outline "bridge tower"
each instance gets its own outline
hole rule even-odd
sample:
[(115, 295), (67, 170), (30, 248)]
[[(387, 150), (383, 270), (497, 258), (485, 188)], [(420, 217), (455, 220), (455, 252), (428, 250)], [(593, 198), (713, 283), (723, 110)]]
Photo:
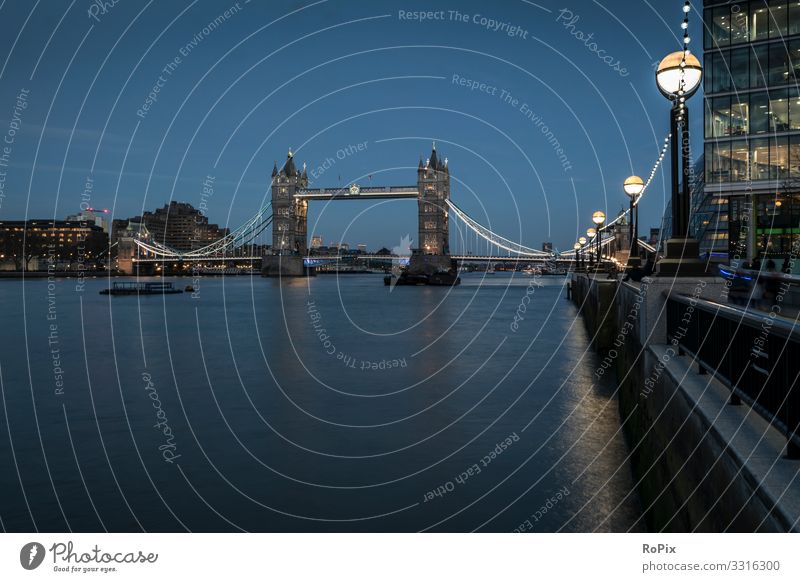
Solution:
[(308, 201), (295, 198), (295, 194), (309, 185), (305, 164), (300, 172), (295, 165), (293, 153), (290, 149), (283, 167), (279, 171), (276, 163), (272, 172), (271, 201), (273, 214), (272, 233), (272, 246), (270, 254), (264, 256), (262, 263), (262, 274), (266, 276), (301, 276), (307, 274), (303, 266), (303, 258), (307, 253), (307, 217)]
[(418, 247), (417, 252), (412, 258), (411, 271), (426, 271), (447, 269), (451, 268), (449, 241), (449, 225), (447, 201), (450, 197), (450, 176), (447, 160), (439, 159), (434, 142), (430, 157), (426, 162), (420, 161), (418, 168)]

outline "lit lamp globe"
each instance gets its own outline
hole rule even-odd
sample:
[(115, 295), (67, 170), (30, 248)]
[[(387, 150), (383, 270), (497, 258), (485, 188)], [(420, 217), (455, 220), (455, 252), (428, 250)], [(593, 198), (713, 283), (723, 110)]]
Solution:
[(589, 239), (593, 239), (596, 234), (596, 230), (593, 228), (589, 228), (588, 230), (587, 228), (586, 234)]
[(593, 213), (592, 218), (592, 222), (597, 225), (601, 225), (605, 222), (606, 216), (603, 211), (597, 211)]
[(582, 246), (580, 242), (576, 242), (573, 246), (573, 249), (576, 251), (578, 251), (581, 247)]
[(587, 238), (585, 237), (581, 237), (578, 239), (578, 243), (582, 246), (586, 244), (587, 242)]
[(681, 64), (683, 60), (684, 51), (676, 51), (666, 56), (659, 65), (656, 72), (656, 79), (659, 90), (666, 97), (671, 100), (675, 100), (679, 97), (689, 98), (696, 92), (700, 85), (702, 77), (702, 67), (698, 59), (692, 54), (687, 52), (685, 62), (683, 81), (683, 95), (678, 94), (681, 89)]
[(624, 190), (627, 195), (631, 198), (635, 200), (638, 195), (643, 191), (644, 187), (644, 181), (638, 176), (633, 175), (626, 179), (624, 183)]

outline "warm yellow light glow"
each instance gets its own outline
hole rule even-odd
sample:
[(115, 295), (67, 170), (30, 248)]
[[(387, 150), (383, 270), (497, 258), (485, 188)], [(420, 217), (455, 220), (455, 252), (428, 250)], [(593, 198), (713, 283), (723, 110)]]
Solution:
[[(676, 51), (666, 56), (659, 65), (656, 74), (656, 79), (659, 90), (668, 98), (673, 100), (677, 98), (681, 82), (681, 69), (680, 65), (683, 59), (683, 51)], [(689, 98), (699, 88), (702, 77), (702, 67), (698, 59), (689, 52), (686, 56), (686, 65), (684, 69), (684, 92), (683, 97)]]
[(593, 223), (599, 226), (605, 222), (606, 216), (604, 212), (600, 211), (597, 211), (593, 213), (592, 218)]
[(586, 232), (587, 236), (589, 239), (593, 238), (596, 234), (596, 230), (593, 228), (588, 228)]
[(638, 176), (633, 175), (626, 179), (624, 183), (624, 190), (628, 196), (633, 197), (637, 196), (641, 193), (644, 188), (644, 181)]
[(578, 241), (580, 244), (581, 245), (585, 245), (587, 241), (587, 238), (585, 237), (580, 237), (578, 240)]

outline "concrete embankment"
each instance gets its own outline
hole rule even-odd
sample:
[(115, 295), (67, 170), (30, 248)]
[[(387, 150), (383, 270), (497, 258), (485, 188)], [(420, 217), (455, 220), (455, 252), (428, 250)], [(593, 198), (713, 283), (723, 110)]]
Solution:
[(639, 283), (610, 280), (604, 276), (572, 275), (572, 299), (580, 309), (602, 362), (595, 372), (596, 379), (613, 374), (619, 388), (620, 411), (636, 479), (651, 531), (708, 532), (797, 531), (800, 516), (800, 461), (785, 458), (786, 437), (746, 405), (731, 405), (729, 388), (709, 374), (700, 374), (697, 363), (666, 337), (666, 297), (671, 292), (719, 302), (724, 292), (723, 280), (710, 277), (671, 279), (647, 278)]

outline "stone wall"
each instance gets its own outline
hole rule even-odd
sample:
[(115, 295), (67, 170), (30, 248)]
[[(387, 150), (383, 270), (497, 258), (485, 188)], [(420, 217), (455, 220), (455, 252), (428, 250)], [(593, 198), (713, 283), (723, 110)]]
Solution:
[[(727, 405), (727, 389), (706, 375), (699, 376), (689, 357), (681, 356), (676, 347), (667, 345), (665, 322), (666, 291), (677, 290), (673, 279), (646, 279), (640, 284), (616, 282), (610, 290), (608, 283), (581, 275), (573, 275), (573, 299), (581, 309), (590, 332), (605, 339), (597, 344), (602, 356), (600, 374), (615, 374), (618, 385), (621, 417), (631, 454), (631, 460), (650, 530), (676, 532), (720, 532), (789, 531), (798, 516), (764, 485), (765, 480), (748, 460), (755, 454), (779, 459), (781, 454), (780, 436), (752, 444), (752, 450), (743, 450), (744, 444), (718, 428), (721, 418), (734, 426), (762, 422), (761, 433), (775, 432), (746, 407)], [(718, 298), (722, 288), (720, 279), (702, 278), (679, 280), (679, 291), (713, 300)], [(597, 317), (608, 309), (608, 317)]]

